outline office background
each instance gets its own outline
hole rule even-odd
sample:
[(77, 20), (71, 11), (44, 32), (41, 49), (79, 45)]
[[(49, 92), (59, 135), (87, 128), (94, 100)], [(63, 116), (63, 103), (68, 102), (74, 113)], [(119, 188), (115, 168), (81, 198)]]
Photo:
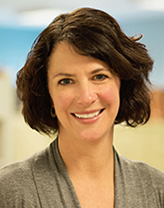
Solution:
[(104, 10), (113, 16), (119, 23), (124, 32), (129, 36), (143, 34), (142, 43), (146, 44), (150, 54), (155, 61), (154, 70), (151, 76), (152, 88), (154, 95), (152, 103), (152, 115), (150, 121), (144, 126), (133, 129), (120, 125), (115, 127), (115, 135), (114, 144), (118, 152), (134, 160), (142, 160), (155, 167), (164, 171), (164, 43), (163, 39), (164, 35), (164, 2), (159, 0), (103, 0), (99, 1), (94, 0), (78, 1), (68, 0), (70, 1), (62, 0), (58, 1), (54, 0), (24, 0), (23, 2), (20, 0), (15, 1), (9, 0), (0, 0), (0, 166), (29, 157), (33, 153), (46, 147), (52, 140), (32, 130), (25, 124), (21, 114), (21, 105), (17, 99), (15, 81), (17, 72), (23, 65), (34, 40), (45, 27), (51, 22), (53, 18), (62, 13), (69, 12), (80, 7), (92, 7)]

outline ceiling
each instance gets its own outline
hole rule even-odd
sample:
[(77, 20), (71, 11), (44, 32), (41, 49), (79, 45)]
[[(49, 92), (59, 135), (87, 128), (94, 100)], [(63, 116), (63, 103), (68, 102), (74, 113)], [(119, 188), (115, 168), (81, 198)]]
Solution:
[(92, 7), (101, 9), (109, 13), (113, 16), (118, 18), (128, 16), (126, 17), (133, 16), (139, 16), (138, 13), (142, 13), (147, 9), (154, 10), (164, 9), (164, 0), (148, 0), (150, 1), (144, 0), (22, 0), (15, 0), (17, 1), (9, 0), (0, 0), (0, 23), (9, 24), (18, 23), (22, 25), (44, 25), (50, 22), (54, 16), (58, 15), (59, 13), (68, 12), (80, 7)]
[(16, 1), (10, 0), (0, 0), (0, 8), (9, 8), (13, 10), (18, 12), (26, 10), (31, 10), (43, 8), (52, 8), (57, 9), (72, 10), (78, 7), (88, 6), (101, 8), (104, 9), (110, 9), (110, 7), (111, 7), (117, 10), (123, 11), (125, 8), (125, 11), (131, 7), (131, 8), (135, 9), (137, 7), (135, 6), (143, 7), (147, 9), (163, 10), (164, 8), (164, 1), (162, 0), (22, 0), (14, 0)]
[(48, 23), (52, 18), (53, 17), (59, 14), (59, 13), (68, 12), (80, 7), (92, 7), (99, 8), (103, 10), (110, 11), (114, 13), (119, 12), (117, 13), (121, 13), (132, 9), (130, 9), (133, 4), (132, 4), (131, 0), (119, 0), (119, 5), (120, 3), (121, 7), (118, 7), (118, 3), (117, 5), (118, 0), (82, 0), (84, 1), (78, 0), (22, 0), (15, 0), (17, 1), (9, 0), (0, 0), (0, 23), (9, 24), (18, 23), (22, 25), (22, 24), (29, 25), (43, 25)]
[[(18, 12), (26, 10), (31, 10), (43, 8), (52, 8), (57, 9), (72, 10), (78, 7), (87, 6), (88, 6), (103, 8), (115, 7), (116, 5), (119, 9), (122, 4), (122, 6), (124, 5), (128, 6), (129, 4), (133, 4), (137, 1), (135, 0), (81, 0), (83, 1), (79, 0), (23, 0), (25, 1), (19, 0), (14, 1), (12, 0), (0, 0), (0, 7), (7, 7), (14, 10)], [(118, 6), (118, 1), (119, 3), (119, 7)]]

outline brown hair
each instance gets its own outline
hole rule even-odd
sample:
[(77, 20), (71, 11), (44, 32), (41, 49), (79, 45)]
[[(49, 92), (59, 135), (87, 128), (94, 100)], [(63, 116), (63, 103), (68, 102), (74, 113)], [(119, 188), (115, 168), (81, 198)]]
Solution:
[(143, 124), (147, 122), (150, 116), (150, 95), (147, 83), (150, 83), (148, 74), (152, 70), (153, 62), (148, 53), (145, 45), (138, 42), (141, 37), (137, 38), (133, 37), (127, 37), (122, 31), (115, 19), (103, 11), (89, 8), (82, 8), (68, 14), (63, 14), (55, 18), (52, 22), (35, 40), (31, 50), (28, 55), (26, 62), (22, 69), (17, 73), (17, 90), (18, 96), (23, 102), (23, 107), (22, 112), (27, 123), (34, 129), (49, 135), (55, 133), (58, 129), (58, 123), (57, 118), (52, 118), (50, 114), (51, 104), (52, 104), (48, 89), (47, 80), (47, 74), (49, 57), (55, 45), (61, 41), (65, 41), (74, 46), (78, 53), (96, 58), (106, 62), (113, 71), (121, 80), (120, 99), (120, 108), (114, 124), (118, 124), (125, 121), (127, 125), (134, 127), (139, 124)]

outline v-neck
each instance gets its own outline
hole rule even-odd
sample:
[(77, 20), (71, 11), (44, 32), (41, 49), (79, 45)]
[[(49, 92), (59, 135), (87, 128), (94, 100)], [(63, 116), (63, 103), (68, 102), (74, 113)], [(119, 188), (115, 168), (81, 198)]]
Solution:
[[(73, 199), (76, 203), (76, 208), (81, 208), (81, 207), (77, 194), (71, 179), (65, 165), (59, 150), (58, 145), (58, 138), (57, 138), (54, 144), (54, 158), (58, 161), (59, 167), (58, 165), (60, 172), (66, 180), (72, 194), (73, 197), (74, 195), (74, 199)], [(115, 154), (115, 148), (114, 150), (114, 156)]]
[(81, 206), (77, 195), (74, 187), (72, 182), (65, 165), (59, 150), (58, 143), (58, 138), (56, 138), (56, 139), (53, 146), (52, 150), (54, 153), (54, 160), (57, 162), (59, 171), (60, 171), (61, 176), (62, 175), (66, 182), (69, 188), (70, 192), (70, 193), (72, 196), (72, 202), (74, 203), (74, 207), (77, 208), (81, 208)]
[[(113, 146), (114, 162), (114, 208), (120, 208), (124, 207), (129, 208), (133, 207), (138, 208), (142, 207), (147, 208), (151, 207), (154, 208), (160, 207), (158, 196), (158, 194), (161, 195), (161, 190), (154, 189), (155, 185), (153, 179), (154, 178), (159, 183), (160, 179), (163, 178), (163, 174), (144, 163), (140, 162), (135, 162), (124, 157), (118, 154)], [(56, 203), (61, 205), (56, 207), (71, 208), (81, 208), (79, 200), (72, 182), (70, 178), (63, 160), (60, 154), (58, 146), (58, 139), (56, 139), (50, 146), (48, 150), (49, 154), (47, 161), (51, 160), (51, 164), (46, 164), (44, 168), (47, 172), (44, 176), (40, 176), (46, 185), (45, 189), (51, 192), (55, 191), (56, 198), (51, 199), (52, 201), (48, 203), (52, 203), (53, 199), (55, 204)], [(41, 192), (42, 186), (37, 189)], [(47, 176), (50, 176), (49, 179), (45, 180)], [(39, 183), (38, 180), (37, 187)], [(35, 168), (38, 170), (38, 167)]]

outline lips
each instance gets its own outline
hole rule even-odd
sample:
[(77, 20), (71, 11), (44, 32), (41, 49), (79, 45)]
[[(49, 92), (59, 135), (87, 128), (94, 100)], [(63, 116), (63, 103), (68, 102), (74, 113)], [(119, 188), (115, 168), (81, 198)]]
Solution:
[(77, 114), (79, 113), (73, 113), (72, 115), (78, 118), (83, 119), (89, 119), (93, 118), (97, 116), (101, 113), (102, 113), (104, 109), (101, 109), (101, 110), (91, 113), (83, 113)]

